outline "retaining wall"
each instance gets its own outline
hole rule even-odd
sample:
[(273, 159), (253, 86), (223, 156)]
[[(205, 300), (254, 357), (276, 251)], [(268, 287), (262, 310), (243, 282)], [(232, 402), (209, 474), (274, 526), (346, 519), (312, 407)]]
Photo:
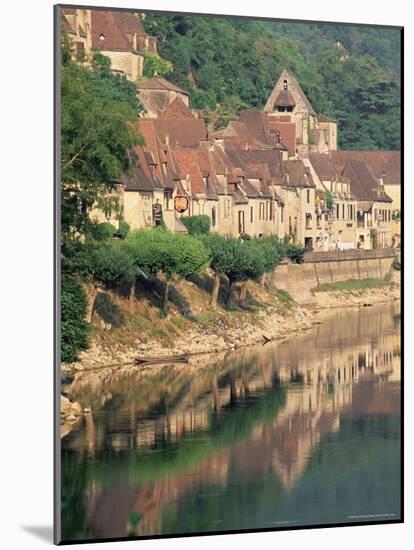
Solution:
[(312, 291), (324, 284), (344, 281), (352, 279), (364, 279), (371, 278), (382, 279), (390, 272), (393, 261), (400, 253), (395, 249), (378, 249), (373, 250), (332, 251), (326, 252), (310, 252), (305, 254), (303, 264), (294, 264), (287, 261), (281, 263), (274, 271), (272, 275), (272, 282), (275, 286), (288, 292), (297, 303), (310, 305), (315, 303), (315, 298)]

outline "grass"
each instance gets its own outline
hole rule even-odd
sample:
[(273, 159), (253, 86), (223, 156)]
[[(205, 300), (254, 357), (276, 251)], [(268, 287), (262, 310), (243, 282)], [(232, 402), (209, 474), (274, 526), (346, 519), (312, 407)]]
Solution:
[(378, 288), (391, 285), (392, 284), (390, 276), (387, 276), (383, 279), (374, 278), (360, 279), (351, 279), (349, 280), (331, 283), (327, 283), (319, 286), (314, 290), (321, 291), (343, 291), (362, 290), (372, 288)]

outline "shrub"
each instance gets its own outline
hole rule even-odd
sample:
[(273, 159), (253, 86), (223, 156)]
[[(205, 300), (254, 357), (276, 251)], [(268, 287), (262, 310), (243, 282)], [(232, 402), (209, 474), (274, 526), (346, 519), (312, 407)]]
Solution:
[(63, 277), (61, 287), (61, 358), (62, 362), (71, 362), (76, 361), (80, 350), (88, 348), (89, 330), (89, 326), (85, 319), (87, 301), (85, 293), (81, 285), (76, 279), (69, 277)]
[(210, 218), (206, 215), (198, 215), (196, 216), (185, 216), (181, 217), (181, 221), (187, 229), (190, 235), (200, 235), (209, 233), (210, 229)]
[(334, 206), (334, 200), (333, 196), (331, 192), (326, 192), (326, 205), (328, 209), (329, 210), (333, 210)]
[(130, 227), (128, 223), (123, 220), (120, 220), (119, 225), (119, 227), (115, 234), (117, 237), (123, 240), (125, 239), (130, 229)]
[(303, 263), (304, 259), (304, 255), (305, 249), (302, 245), (289, 243), (291, 244), (285, 244), (285, 249), (284, 251), (287, 258), (294, 263), (300, 264)]
[(91, 224), (88, 229), (88, 232), (91, 238), (97, 241), (103, 241), (111, 239), (117, 232), (115, 226), (107, 222), (103, 222), (105, 223)]
[(109, 243), (104, 243), (94, 248), (92, 253), (93, 279), (108, 286), (122, 286), (131, 283), (135, 276), (135, 268), (132, 260), (130, 256), (119, 244)]

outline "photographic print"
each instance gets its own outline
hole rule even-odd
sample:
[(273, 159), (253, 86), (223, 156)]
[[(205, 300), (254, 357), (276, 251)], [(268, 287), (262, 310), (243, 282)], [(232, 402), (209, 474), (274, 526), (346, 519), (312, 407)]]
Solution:
[(57, 544), (402, 522), (401, 274), (402, 222), (402, 28), (397, 27), (211, 15), (60, 5), (55, 7), (56, 283), (55, 540)]

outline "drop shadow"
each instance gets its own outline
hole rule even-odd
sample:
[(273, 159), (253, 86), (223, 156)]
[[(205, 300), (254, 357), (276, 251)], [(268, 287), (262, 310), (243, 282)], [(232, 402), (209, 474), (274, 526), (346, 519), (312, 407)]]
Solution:
[(20, 527), (25, 531), (46, 542), (53, 543), (53, 526), (29, 526), (25, 525)]

